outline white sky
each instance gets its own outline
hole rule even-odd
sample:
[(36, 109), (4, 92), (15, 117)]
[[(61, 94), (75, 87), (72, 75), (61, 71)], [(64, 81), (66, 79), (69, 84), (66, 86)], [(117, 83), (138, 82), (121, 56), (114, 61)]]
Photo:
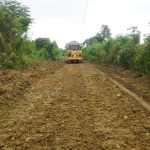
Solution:
[(133, 26), (137, 26), (142, 33), (142, 35), (149, 32), (150, 28), (148, 24), (150, 21), (150, 0), (87, 0), (88, 3), (85, 20), (85, 22), (83, 18), (85, 9), (86, 0), (17, 0), (24, 5), (29, 6), (31, 13), (31, 17), (35, 19), (31, 29), (29, 36), (33, 39), (40, 37), (47, 37), (51, 39), (51, 41), (55, 40), (62, 49), (69, 41), (76, 40), (82, 43), (85, 39), (94, 35), (100, 31), (101, 24), (106, 24), (110, 27), (112, 35), (114, 36), (118, 34), (123, 34), (127, 33), (127, 28)]

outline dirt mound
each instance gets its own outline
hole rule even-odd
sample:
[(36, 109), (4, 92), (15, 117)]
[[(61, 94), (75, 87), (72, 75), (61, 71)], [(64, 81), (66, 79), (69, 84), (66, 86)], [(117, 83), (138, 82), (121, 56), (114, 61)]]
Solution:
[[(27, 67), (27, 71), (40, 76), (42, 74), (43, 76), (43, 73), (48, 73), (48, 72), (52, 74), (56, 71), (54, 70), (56, 70), (61, 66), (64, 64), (61, 62), (46, 61), (37, 61), (35, 62), (31, 65), (28, 65)], [(26, 69), (25, 72), (26, 74)]]

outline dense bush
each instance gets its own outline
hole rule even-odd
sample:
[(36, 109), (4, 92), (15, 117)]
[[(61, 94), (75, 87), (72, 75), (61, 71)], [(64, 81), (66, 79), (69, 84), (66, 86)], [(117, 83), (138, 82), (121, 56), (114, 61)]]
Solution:
[(139, 46), (134, 57), (134, 68), (135, 70), (144, 74), (150, 74), (150, 50), (146, 45), (142, 45), (140, 46)]
[(23, 52), (22, 45), (23, 42), (26, 37), (26, 33), (32, 21), (29, 14), (29, 10), (27, 7), (23, 6), (18, 2), (14, 0), (4, 0), (0, 2), (0, 64), (7, 67), (11, 68), (15, 68), (19, 67), (24, 64), (22, 53)]
[[(146, 37), (143, 44), (140, 44), (140, 31), (138, 31), (137, 27), (132, 27), (128, 29), (130, 31), (128, 35), (123, 36), (123, 35), (116, 36), (115, 38), (110, 38), (104, 39), (100, 41), (96, 40), (93, 42), (97, 35), (94, 37), (90, 38), (87, 40), (85, 40), (89, 42), (88, 43), (84, 48), (84, 55), (86, 60), (95, 60), (99, 62), (107, 63), (111, 63), (123, 66), (127, 68), (134, 69), (134, 70), (143, 74), (150, 74), (150, 35), (146, 35), (148, 36)], [(93, 41), (91, 43), (90, 40), (90, 39)]]
[[(49, 39), (45, 38), (40, 38), (34, 41), (29, 41), (27, 37), (27, 32), (31, 23), (32, 23), (32, 19), (30, 18), (29, 9), (28, 7), (24, 6), (20, 3), (15, 0), (4, 0), (0, 1), (0, 65), (9, 68), (19, 68), (23, 66), (27, 62), (31, 62), (34, 60), (41, 59), (45, 59), (58, 60), (62, 58), (61, 52), (59, 48), (58, 47), (56, 42), (51, 42)], [(40, 43), (44, 44), (41, 47), (37, 44), (42, 44)], [(42, 43), (42, 42), (46, 42), (47, 43)]]
[(99, 55), (100, 57), (99, 52), (99, 50), (98, 52), (100, 44), (97, 42), (93, 42), (92, 44), (85, 48), (83, 48), (83, 53), (84, 53), (83, 57), (84, 55), (84, 60), (98, 61), (99, 59)]

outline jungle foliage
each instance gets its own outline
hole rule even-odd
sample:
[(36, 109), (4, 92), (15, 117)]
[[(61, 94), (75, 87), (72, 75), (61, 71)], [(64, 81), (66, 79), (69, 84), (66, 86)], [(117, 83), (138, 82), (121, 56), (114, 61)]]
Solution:
[[(50, 59), (54, 60), (61, 59), (61, 52), (58, 47), (56, 42), (51, 42), (49, 39), (45, 38), (41, 38), (37, 39), (34, 41), (30, 41), (27, 37), (27, 33), (31, 24), (33, 20), (30, 16), (30, 12), (29, 8), (23, 5), (15, 0), (1, 0), (0, 3), (0, 65), (9, 68), (19, 68), (23, 66), (28, 62), (39, 59)], [(44, 43), (45, 41), (46, 45), (39, 47), (38, 45), (41, 43), (45, 44)]]
[(98, 32), (95, 36), (84, 41), (83, 46), (84, 44), (83, 52), (84, 50), (84, 59), (89, 60), (106, 63), (112, 63), (114, 64), (123, 66), (127, 68), (133, 69), (138, 72), (144, 74), (150, 74), (150, 36), (149, 34), (145, 35), (145, 38), (143, 43), (141, 44), (140, 42), (140, 38), (141, 34), (137, 27), (131, 27), (127, 29), (128, 33), (127, 35), (119, 35), (114, 38), (111, 37), (111, 32), (108, 26), (106, 25), (102, 25), (100, 32)]
[[(27, 33), (33, 21), (31, 17), (29, 8), (23, 5), (15, 0), (1, 0), (0, 3), (0, 66), (11, 68), (18, 68), (22, 67), (27, 63), (37, 60), (47, 59), (54, 60), (62, 60), (65, 56), (65, 52), (58, 47), (56, 42), (51, 40), (47, 38), (39, 38), (35, 40), (31, 40), (27, 37)], [(133, 26), (127, 29), (128, 34), (124, 35), (119, 35), (114, 38), (111, 37), (111, 33), (110, 29), (108, 25), (102, 25), (100, 31), (94, 36), (88, 39), (86, 39), (83, 43), (84, 59), (89, 60), (106, 63), (111, 63), (133, 69), (143, 74), (150, 74), (150, 34), (145, 35), (145, 38), (142, 44), (140, 42), (141, 33), (137, 27)]]

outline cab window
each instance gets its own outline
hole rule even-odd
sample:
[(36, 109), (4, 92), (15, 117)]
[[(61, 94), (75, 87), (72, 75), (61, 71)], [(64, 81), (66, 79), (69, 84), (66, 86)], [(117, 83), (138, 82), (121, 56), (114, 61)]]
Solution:
[(71, 50), (75, 50), (73, 51), (78, 50), (79, 50), (79, 45), (70, 45), (69, 48)]

